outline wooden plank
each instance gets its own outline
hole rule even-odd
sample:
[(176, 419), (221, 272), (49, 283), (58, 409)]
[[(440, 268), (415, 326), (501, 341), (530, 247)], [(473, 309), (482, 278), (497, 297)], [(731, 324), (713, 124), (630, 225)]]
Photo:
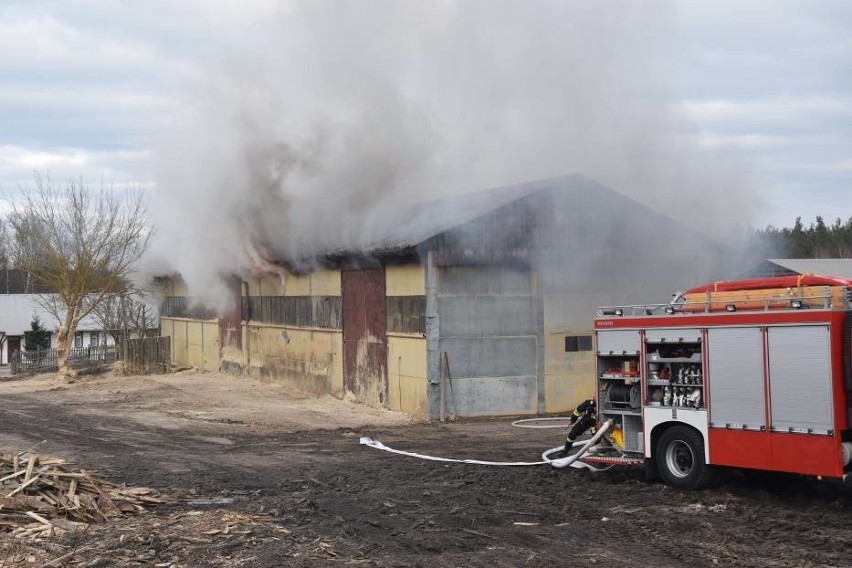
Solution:
[(43, 524), (50, 526), (52, 526), (50, 522), (50, 521), (38, 514), (30, 511), (27, 511), (25, 514), (30, 517), (38, 521)]
[(20, 470), (1, 478), (0, 479), (0, 483), (4, 482), (13, 478), (21, 475), (25, 473), (25, 470)]
[(24, 489), (32, 485), (40, 479), (40, 475), (36, 475), (27, 482), (23, 483), (10, 493), (6, 496), (10, 497), (20, 492)]
[(34, 469), (38, 462), (38, 456), (33, 456), (29, 458), (27, 463), (26, 472), (24, 479), (24, 484), (32, 477)]

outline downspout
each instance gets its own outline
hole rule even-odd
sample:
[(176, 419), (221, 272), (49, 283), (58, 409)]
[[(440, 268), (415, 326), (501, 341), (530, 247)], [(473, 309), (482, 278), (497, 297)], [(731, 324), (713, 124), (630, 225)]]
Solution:
[(426, 257), (425, 278), (426, 304), (425, 308), (426, 314), (427, 369), (428, 380), (427, 385), (427, 395), (429, 410), (429, 416), (433, 419), (437, 418), (440, 412), (440, 399), (439, 387), (441, 380), (439, 319), (438, 312), (438, 300), (437, 275), (434, 263), (433, 252), (429, 250)]

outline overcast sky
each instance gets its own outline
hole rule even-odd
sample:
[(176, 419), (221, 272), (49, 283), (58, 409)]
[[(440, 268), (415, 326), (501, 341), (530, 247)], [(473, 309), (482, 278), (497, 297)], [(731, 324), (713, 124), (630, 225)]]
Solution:
[[(683, 186), (690, 207), (701, 210), (703, 196), (717, 195), (716, 215), (747, 209), (746, 224), (790, 226), (797, 215), (809, 222), (821, 214), (829, 220), (852, 217), (852, 1), (758, 1), (606, 2), (605, 8), (558, 2), (411, 1), (301, 2), (278, 0), (200, 0), (131, 2), (120, 0), (0, 1), (0, 188), (7, 194), (32, 180), (33, 170), (48, 171), (54, 179), (72, 176), (174, 192), (197, 170), (213, 172), (198, 178), (197, 199), (217, 183), (217, 157), (201, 150), (239, 117), (261, 125), (261, 141), (302, 149), (310, 145), (307, 124), (366, 122), (370, 131), (386, 121), (395, 123), (383, 136), (384, 151), (366, 151), (324, 181), (350, 179), (363, 166), (388, 158), (395, 164), (394, 183), (414, 177), (405, 168), (434, 170), (428, 179), (459, 192), (581, 170), (658, 209)], [(212, 129), (197, 127), (221, 113), (232, 118)], [(342, 138), (356, 146), (361, 125)], [(233, 145), (255, 141), (252, 129)], [(668, 190), (656, 194), (647, 187), (669, 184)], [(279, 134), (287, 127), (299, 143)], [(252, 112), (245, 114), (245, 98), (252, 99)]]

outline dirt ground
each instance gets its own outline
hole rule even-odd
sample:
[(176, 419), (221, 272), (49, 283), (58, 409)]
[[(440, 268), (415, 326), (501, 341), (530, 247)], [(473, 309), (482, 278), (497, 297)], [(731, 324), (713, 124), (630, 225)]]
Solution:
[(502, 467), (439, 463), (390, 454), (359, 445), (359, 436), (369, 436), (395, 448), (442, 456), (530, 462), (560, 441), (562, 430), (517, 429), (506, 419), (416, 425), (401, 415), (327, 398), (318, 398), (249, 379), (215, 374), (186, 373), (164, 376), (126, 377), (85, 377), (70, 386), (49, 376), (0, 379), (0, 452), (14, 452), (42, 442), (37, 453), (61, 456), (114, 482), (153, 487), (174, 500), (171, 504), (149, 507), (145, 513), (90, 527), (86, 532), (34, 542), (0, 535), (0, 566), (249, 566), (552, 566), (591, 565), (606, 567), (683, 566), (852, 566), (850, 486), (795, 477), (729, 475), (717, 488), (689, 493), (644, 480), (642, 470), (618, 468), (601, 474), (545, 467)]

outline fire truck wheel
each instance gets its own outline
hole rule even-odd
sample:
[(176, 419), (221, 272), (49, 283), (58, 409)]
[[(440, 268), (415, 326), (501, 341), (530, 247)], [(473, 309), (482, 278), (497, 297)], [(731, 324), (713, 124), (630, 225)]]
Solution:
[(704, 456), (704, 444), (703, 439), (697, 431), (685, 426), (673, 426), (663, 433), (656, 446), (655, 457), (659, 473), (665, 483), (670, 486), (683, 489), (701, 489), (706, 487), (712, 482), (715, 472), (713, 467), (706, 464)]

